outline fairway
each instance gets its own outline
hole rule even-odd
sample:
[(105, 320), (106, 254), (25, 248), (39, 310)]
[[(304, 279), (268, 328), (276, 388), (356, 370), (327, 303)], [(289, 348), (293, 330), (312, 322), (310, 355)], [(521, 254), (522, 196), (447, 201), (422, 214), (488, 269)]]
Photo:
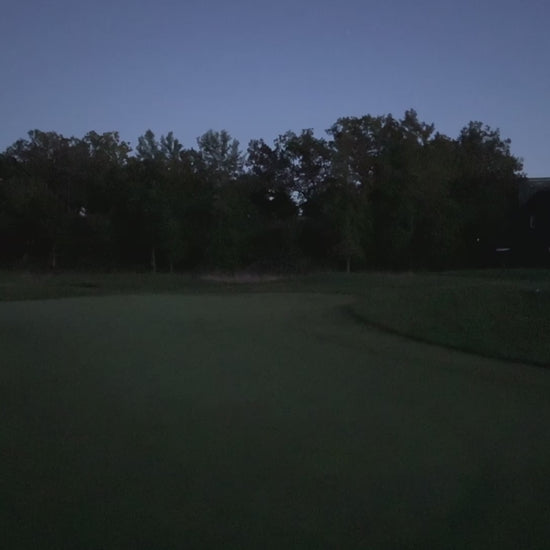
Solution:
[(364, 326), (350, 313), (351, 295), (295, 292), (237, 294), (102, 296), (0, 303), (1, 511), (0, 547), (8, 549), (345, 548), (480, 548), (516, 549), (549, 548), (550, 529), (550, 369), (484, 358), (415, 341)]

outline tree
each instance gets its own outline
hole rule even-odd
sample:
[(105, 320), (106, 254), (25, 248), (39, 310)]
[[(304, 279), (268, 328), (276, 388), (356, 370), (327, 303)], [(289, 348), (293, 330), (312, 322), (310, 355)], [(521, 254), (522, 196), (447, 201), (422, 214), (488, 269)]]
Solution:
[(463, 221), (461, 225), (462, 254), (465, 261), (471, 263), (487, 262), (493, 254), (496, 246), (504, 240), (510, 241), (514, 217), (517, 208), (518, 186), (523, 177), (521, 160), (511, 154), (509, 139), (502, 139), (498, 129), (494, 130), (480, 122), (471, 122), (461, 130), (457, 141), (459, 172), (452, 190), (454, 198), (463, 213)]
[[(54, 132), (45, 132), (35, 130), (28, 132), (28, 139), (20, 139), (7, 149), (5, 154), (16, 165), (20, 166), (19, 185), (28, 188), (22, 194), (17, 190), (19, 197), (26, 197), (28, 210), (34, 212), (35, 220), (26, 219), (30, 234), (39, 230), (41, 234), (28, 241), (29, 247), (31, 242), (35, 243), (32, 247), (39, 256), (45, 253), (44, 246), (48, 249), (49, 263), (52, 268), (57, 267), (59, 253), (70, 246), (71, 234), (67, 229), (78, 213), (85, 191), (83, 177), (83, 156), (85, 152), (80, 140), (65, 137)], [(40, 244), (40, 250), (36, 250), (36, 242)]]
[(315, 137), (312, 129), (303, 129), (299, 135), (290, 131), (278, 137), (275, 141), (276, 153), (286, 181), (291, 189), (298, 204), (302, 204), (306, 202), (317, 192), (322, 188), (329, 174), (331, 154), (326, 140)]
[(523, 178), (521, 160), (512, 155), (509, 140), (501, 138), (500, 132), (478, 122), (470, 122), (455, 140), (435, 132), (433, 124), (422, 122), (414, 110), (407, 110), (400, 119), (390, 115), (339, 118), (327, 131), (329, 139), (317, 138), (311, 129), (282, 134), (270, 146), (260, 139), (249, 142), (246, 158), (239, 150), (239, 143), (226, 131), (208, 131), (197, 140), (198, 150), (185, 149), (171, 131), (158, 139), (150, 129), (139, 138), (134, 157), (129, 144), (121, 140), (117, 132), (88, 132), (82, 139), (34, 130), (0, 154), (0, 261), (9, 262), (36, 260), (52, 265), (139, 265), (148, 258), (152, 269), (187, 269), (205, 266), (232, 269), (249, 266), (279, 270), (313, 261), (314, 265), (341, 265), (348, 271), (359, 266), (399, 268), (466, 266), (489, 261), (496, 246), (511, 245), (517, 217), (517, 189)]
[(247, 154), (247, 163), (248, 173), (245, 179), (241, 178), (247, 190), (249, 198), (257, 210), (258, 220), (257, 231), (254, 240), (255, 257), (258, 265), (274, 269), (292, 269), (296, 265), (299, 252), (297, 248), (298, 218), (298, 207), (293, 197), (293, 181), (289, 173), (289, 163), (284, 151), (280, 146), (272, 148), (262, 140), (252, 140), (249, 144)]
[(174, 264), (182, 258), (185, 248), (182, 237), (182, 229), (180, 221), (176, 215), (175, 188), (178, 181), (179, 167), (181, 162), (182, 146), (172, 133), (160, 137), (160, 143), (150, 129), (138, 139), (137, 154), (128, 165), (131, 185), (130, 190), (130, 199), (127, 210), (127, 219), (134, 227), (133, 238), (145, 248), (149, 250), (150, 266), (152, 271), (157, 271), (159, 254), (164, 258), (170, 270), (174, 269)]
[(144, 135), (138, 137), (138, 144), (136, 147), (137, 158), (144, 162), (148, 161), (152, 162), (161, 160), (162, 156), (159, 142), (157, 141), (154, 132), (148, 128)]
[(456, 141), (438, 133), (423, 147), (418, 164), (418, 174), (411, 198), (415, 205), (416, 215), (415, 229), (411, 241), (411, 267), (421, 267), (440, 268), (456, 266), (460, 245), (460, 228), (462, 216), (459, 206), (452, 196), (452, 187), (458, 176), (458, 162)]
[(183, 148), (181, 144), (177, 138), (174, 138), (172, 130), (165, 136), (161, 136), (160, 141), (160, 155), (164, 162), (170, 165), (176, 164), (180, 162)]
[(242, 173), (243, 165), (243, 157), (239, 150), (239, 142), (235, 139), (225, 130), (219, 132), (211, 130), (209, 130), (197, 139), (199, 150), (199, 154), (210, 177), (218, 185), (233, 181)]
[[(83, 178), (85, 191), (73, 231), (76, 236), (74, 257), (87, 264), (100, 263), (104, 265), (113, 265), (120, 256), (116, 251), (118, 237), (116, 229), (121, 220), (117, 219), (122, 207), (127, 201), (127, 169), (131, 151), (130, 144), (122, 140), (116, 131), (100, 133), (91, 130), (82, 138), (81, 142), (85, 148), (86, 153), (83, 157)], [(119, 242), (118, 245), (123, 248), (123, 244)]]

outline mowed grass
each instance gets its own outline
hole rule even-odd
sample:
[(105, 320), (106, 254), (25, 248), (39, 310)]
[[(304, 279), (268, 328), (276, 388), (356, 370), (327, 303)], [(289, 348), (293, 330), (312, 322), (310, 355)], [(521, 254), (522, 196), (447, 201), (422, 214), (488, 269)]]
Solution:
[(41, 273), (0, 271), (0, 302), (27, 299), (134, 294), (207, 294), (312, 292), (326, 294), (348, 294), (354, 297), (348, 308), (350, 314), (367, 325), (422, 341), (450, 347), (486, 356), (546, 366), (550, 364), (550, 348), (546, 335), (550, 333), (550, 270), (488, 270), (439, 273), (410, 273), (398, 274), (378, 273), (346, 275), (333, 273), (298, 277), (252, 277), (248, 274), (224, 277), (205, 277), (175, 274), (129, 273), (91, 273), (81, 272)]
[[(423, 343), (372, 328), (359, 320), (382, 325), (400, 318), (397, 313), (384, 319), (383, 312), (408, 306), (401, 300), (439, 286), (442, 292), (484, 284), (479, 277), (446, 276), (417, 276), (321, 277), (246, 286), (226, 285), (156, 288), (165, 294), (135, 294), (148, 289), (132, 284), (133, 294), (0, 303), (0, 398), (2, 417), (0, 468), (1, 546), (11, 548), (547, 548), (550, 532), (550, 370), (481, 357)], [(529, 292), (529, 279), (492, 279), (485, 287)], [(415, 320), (423, 324), (436, 307), (424, 304)], [(84, 287), (86, 292), (104, 292), (102, 285)], [(382, 297), (396, 296), (389, 304)]]

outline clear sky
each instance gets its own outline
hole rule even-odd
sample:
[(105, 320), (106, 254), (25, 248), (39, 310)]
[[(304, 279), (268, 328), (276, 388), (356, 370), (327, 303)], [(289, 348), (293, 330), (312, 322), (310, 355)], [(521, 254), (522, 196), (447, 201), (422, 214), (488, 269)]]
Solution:
[(209, 129), (227, 129), (245, 148), (250, 138), (262, 138), (269, 142), (283, 131), (313, 128), (319, 135), (341, 116), (392, 114), (399, 117), (409, 108), (415, 108), (423, 121), (435, 123), (438, 130), (454, 138), (470, 120), (480, 120), (512, 139), (512, 153), (523, 158), (528, 176), (550, 176), (550, 2), (546, 0), (178, 0), (94, 0), (4, 0), (0, 13), (0, 151), (34, 128), (80, 137), (90, 130), (102, 131), (116, 130), (133, 145), (149, 127), (158, 135), (172, 130), (185, 147), (195, 147), (197, 137)]

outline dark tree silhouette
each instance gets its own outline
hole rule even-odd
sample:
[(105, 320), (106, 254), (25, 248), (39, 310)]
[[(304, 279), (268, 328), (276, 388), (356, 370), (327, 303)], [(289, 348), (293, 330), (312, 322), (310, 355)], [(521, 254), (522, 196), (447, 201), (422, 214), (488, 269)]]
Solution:
[[(48, 265), (53, 268), (78, 266), (148, 268), (153, 270), (196, 269), (301, 269), (305, 266), (331, 266), (349, 271), (355, 268), (436, 268), (478, 265), (491, 261), (496, 246), (519, 239), (514, 224), (518, 219), (518, 187), (523, 179), (521, 161), (511, 153), (509, 140), (480, 122), (469, 122), (455, 140), (436, 132), (434, 126), (421, 121), (414, 110), (408, 110), (400, 120), (390, 115), (339, 118), (327, 131), (327, 138), (317, 137), (311, 129), (281, 134), (270, 146), (262, 140), (251, 140), (245, 154), (227, 131), (208, 131), (197, 139), (197, 149), (185, 149), (171, 131), (158, 139), (150, 129), (139, 137), (135, 151), (114, 132), (88, 132), (82, 139), (34, 130), (0, 154), (0, 261), (5, 265)], [(539, 224), (538, 239), (545, 240), (546, 228)], [(546, 201), (535, 207), (544, 210)]]

